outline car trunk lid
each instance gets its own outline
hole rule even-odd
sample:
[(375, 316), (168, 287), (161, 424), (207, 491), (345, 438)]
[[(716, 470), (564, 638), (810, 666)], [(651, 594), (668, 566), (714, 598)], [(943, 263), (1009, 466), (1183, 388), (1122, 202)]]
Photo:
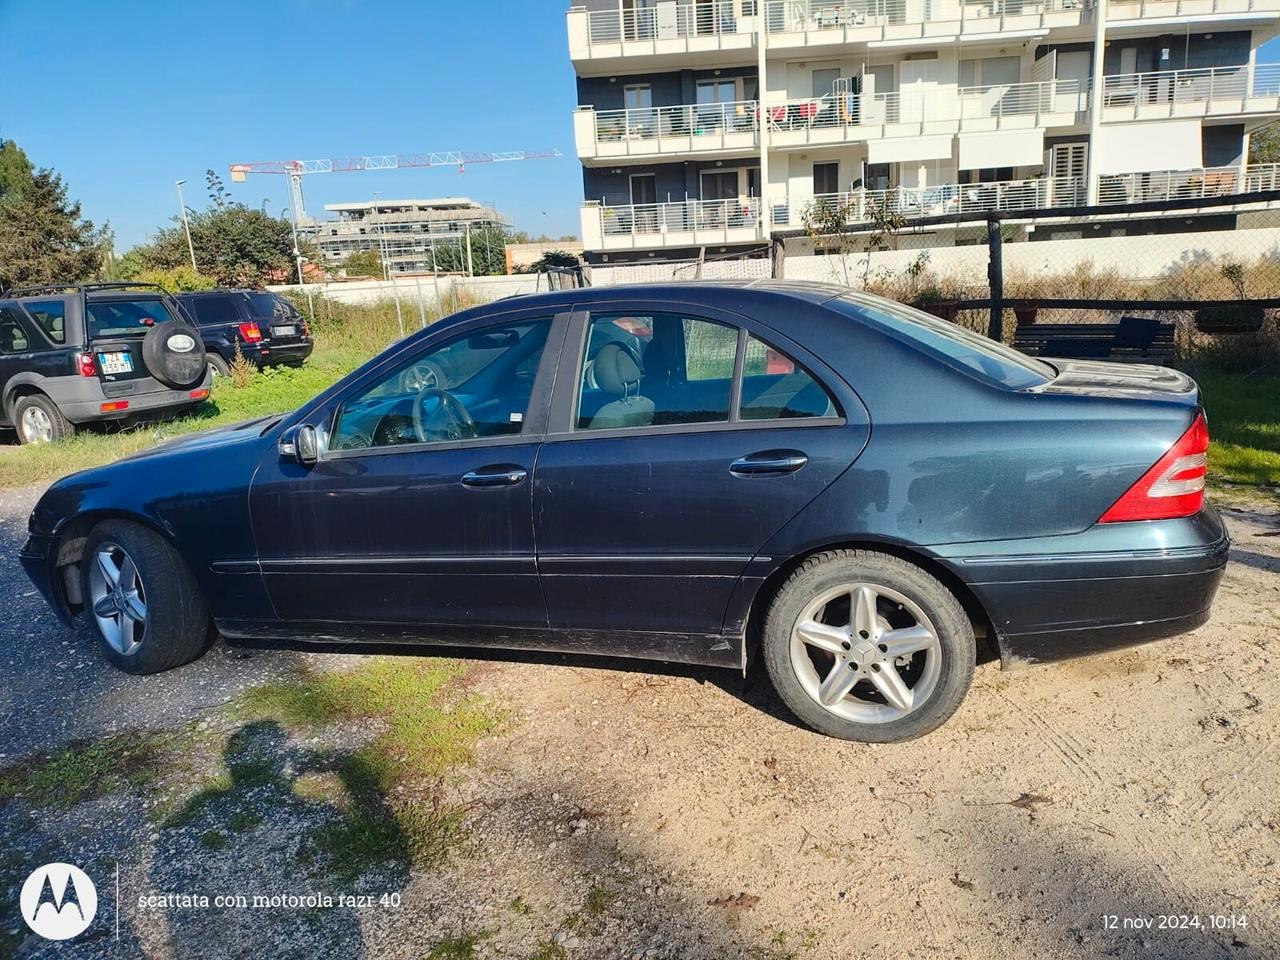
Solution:
[(1181, 372), (1159, 366), (1098, 361), (1048, 359), (1044, 361), (1056, 369), (1058, 375), (1041, 389), (1044, 393), (1078, 395), (1122, 399), (1127, 398), (1178, 403), (1193, 409), (1200, 405), (1199, 388), (1193, 380)]

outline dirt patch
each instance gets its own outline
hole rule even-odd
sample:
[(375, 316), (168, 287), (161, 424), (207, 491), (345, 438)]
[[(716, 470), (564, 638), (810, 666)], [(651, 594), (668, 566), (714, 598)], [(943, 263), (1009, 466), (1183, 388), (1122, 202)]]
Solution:
[[(1280, 675), (1280, 510), (1262, 501), (1226, 511), (1236, 547), (1211, 623), (1191, 635), (1129, 651), (1010, 674), (985, 663), (958, 715), (929, 738), (904, 745), (850, 745), (807, 732), (792, 720), (763, 681), (722, 672), (500, 654), (477, 663), (448, 689), (503, 715), (500, 729), (454, 721), (428, 704), (411, 714), (471, 745), (447, 766), (414, 761), (422, 723), (387, 726), (403, 698), (315, 671), (363, 669), (364, 658), (306, 656), (307, 672), (262, 672), (267, 688), (194, 721), (192, 758), (160, 784), (185, 786), (180, 805), (164, 808), (152, 785), (102, 797), (101, 777), (72, 808), (33, 810), (24, 799), (0, 804), (0, 869), (16, 882), (35, 864), (65, 857), (103, 878), (121, 864), (124, 941), (104, 935), (75, 944), (74, 956), (212, 957), (225, 955), (486, 958), (780, 959), (805, 957), (1272, 958), (1280, 954)], [(183, 892), (360, 895), (371, 902), (217, 912), (137, 907), (140, 896)], [(406, 826), (386, 843), (384, 823), (413, 810), (460, 812), (446, 856), (413, 857)], [(387, 742), (393, 766), (379, 772), (381, 805), (365, 818), (341, 758)], [(89, 646), (71, 645), (64, 656), (94, 684), (110, 674)], [(46, 946), (18, 929), (0, 951), (42, 957)], [(358, 710), (345, 697), (352, 692), (375, 698)], [(248, 729), (270, 713), (284, 725)]]

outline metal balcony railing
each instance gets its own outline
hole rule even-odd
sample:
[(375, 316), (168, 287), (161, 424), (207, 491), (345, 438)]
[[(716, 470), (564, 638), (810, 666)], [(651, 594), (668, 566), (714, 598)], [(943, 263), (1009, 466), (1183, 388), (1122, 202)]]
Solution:
[(1206, 112), (1212, 111), (1214, 104), (1221, 104), (1225, 112), (1247, 111), (1254, 106), (1250, 101), (1261, 100), (1260, 108), (1280, 110), (1280, 63), (1232, 66), (1113, 75), (1104, 79), (1103, 108), (1131, 108), (1135, 116), (1149, 116), (1167, 112), (1172, 115), (1186, 112), (1185, 106), (1203, 104)]
[(1251, 164), (1247, 166), (1245, 174), (1243, 192), (1254, 192), (1280, 189), (1280, 164), (1273, 163), (1269, 164)]
[(764, 0), (766, 30), (771, 33), (810, 33), (816, 31), (938, 23), (980, 23), (984, 26), (997, 24), (1001, 18), (1034, 16), (1065, 11), (1084, 11), (1093, 9), (1093, 0), (939, 0), (929, 3), (918, 0)]
[(1087, 199), (1083, 178), (1041, 178), (970, 184), (946, 184), (910, 188), (900, 187), (883, 190), (861, 190), (845, 193), (816, 195), (812, 198), (790, 199), (772, 205), (774, 227), (797, 227), (804, 224), (806, 217), (837, 216), (850, 223), (869, 222), (877, 216), (892, 216), (908, 220), (921, 217), (982, 215), (998, 211), (1033, 210), (1083, 205)]
[(1099, 178), (1098, 203), (1103, 204), (1117, 204), (1180, 199), (1194, 199), (1234, 195), (1243, 191), (1240, 167), (1220, 167), (1191, 170), (1138, 172), (1120, 175), (1104, 175)]
[(624, 206), (601, 206), (600, 211), (602, 231), (604, 237), (704, 231), (723, 231), (756, 227), (759, 221), (760, 207), (757, 197), (718, 200), (700, 200)]
[(965, 88), (936, 88), (921, 92), (830, 95), (765, 106), (765, 112), (772, 131), (782, 132), (839, 127), (864, 127), (891, 124), (926, 124), (933, 121), (999, 120), (1004, 117), (1084, 112), (1089, 108), (1086, 86), (1075, 80), (1053, 80), (1040, 82)]
[(676, 136), (700, 137), (736, 133), (752, 133), (758, 130), (758, 103), (754, 100), (717, 103), (667, 106), (596, 112), (596, 139), (603, 143), (644, 140)]
[(734, 0), (699, 0), (694, 3), (664, 4), (654, 7), (596, 10), (588, 12), (588, 41), (592, 44), (612, 44), (621, 42), (662, 40), (755, 32), (755, 18), (739, 16)]
[(1257, 11), (1272, 12), (1280, 10), (1280, 0), (1110, 0), (1107, 15), (1107, 20), (1136, 20), (1149, 17), (1198, 16), (1221, 14), (1248, 13)]

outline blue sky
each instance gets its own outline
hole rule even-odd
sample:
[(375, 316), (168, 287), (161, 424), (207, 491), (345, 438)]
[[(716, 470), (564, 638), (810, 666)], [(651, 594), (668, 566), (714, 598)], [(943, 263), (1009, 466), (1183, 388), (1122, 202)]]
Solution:
[(563, 0), (483, 0), (476, 2), (369, 0), (219, 0), (215, 3), (81, 0), (0, 0), (4, 71), (0, 86), (0, 137), (16, 139), (36, 164), (55, 167), (94, 222), (110, 221), (120, 251), (144, 239), (178, 211), (174, 180), (185, 179), (188, 206), (205, 206), (205, 169), (221, 172), (235, 198), (277, 212), (288, 202), (285, 177), (260, 176), (232, 185), (226, 172), (231, 162), (459, 149), (484, 152), (560, 148), (564, 158), (468, 167), (462, 176), (453, 168), (312, 176), (305, 181), (308, 210), (319, 214), (324, 203), (359, 199), (463, 195), (495, 203), (529, 233), (577, 234), (582, 180), (573, 145), (574, 78), (567, 51)]
[[(318, 214), (324, 203), (359, 199), (461, 195), (495, 203), (529, 233), (577, 234), (581, 170), (574, 154), (571, 115), (576, 96), (565, 31), (566, 0), (219, 0), (215, 3), (81, 0), (0, 0), (4, 77), (0, 84), (0, 136), (18, 140), (36, 164), (56, 167), (94, 222), (110, 221), (121, 251), (145, 239), (178, 211), (174, 180), (185, 179), (189, 206), (205, 204), (204, 170), (212, 168), (223, 174), (235, 198), (279, 212), (288, 201), (284, 177), (254, 176), (245, 184), (231, 184), (225, 173), (231, 162), (461, 149), (479, 151), (560, 148), (562, 159), (444, 169), (318, 176), (306, 179), (308, 208)], [(1280, 61), (1280, 41), (1271, 42), (1261, 56)]]

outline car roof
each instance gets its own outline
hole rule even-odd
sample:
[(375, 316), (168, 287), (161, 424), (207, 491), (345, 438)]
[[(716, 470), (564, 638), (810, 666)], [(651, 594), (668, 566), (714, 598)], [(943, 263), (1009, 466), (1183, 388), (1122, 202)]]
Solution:
[(271, 291), (248, 288), (215, 288), (215, 289), (181, 292), (174, 295), (182, 299), (193, 298), (215, 295), (223, 295), (241, 293), (254, 293), (278, 296)]
[(570, 308), (583, 303), (602, 304), (650, 299), (655, 303), (698, 304), (730, 310), (743, 308), (745, 302), (757, 302), (787, 299), (818, 305), (849, 294), (849, 288), (840, 285), (805, 281), (758, 279), (754, 280), (715, 280), (625, 284), (602, 287), (587, 287), (544, 293), (516, 295), (466, 310), (445, 319), (433, 327), (437, 330), (454, 323), (511, 308)]

